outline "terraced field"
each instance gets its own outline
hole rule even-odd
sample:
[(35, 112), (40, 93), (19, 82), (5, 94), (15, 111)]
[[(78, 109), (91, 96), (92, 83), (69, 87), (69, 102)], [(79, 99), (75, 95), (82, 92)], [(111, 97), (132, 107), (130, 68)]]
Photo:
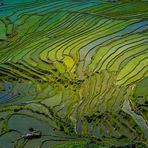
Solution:
[(138, 148), (147, 147), (148, 133), (148, 31), (148, 0), (44, 0), (0, 0), (0, 148), (47, 148), (51, 147), (64, 148), (82, 148), (88, 147), (105, 148), (123, 146), (135, 146)]

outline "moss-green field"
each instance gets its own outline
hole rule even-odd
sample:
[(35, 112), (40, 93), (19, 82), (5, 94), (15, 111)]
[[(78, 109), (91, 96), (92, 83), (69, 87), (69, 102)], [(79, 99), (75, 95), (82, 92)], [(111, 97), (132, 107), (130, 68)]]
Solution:
[(148, 148), (148, 44), (148, 0), (20, 0), (0, 0), (0, 148), (102, 148)]

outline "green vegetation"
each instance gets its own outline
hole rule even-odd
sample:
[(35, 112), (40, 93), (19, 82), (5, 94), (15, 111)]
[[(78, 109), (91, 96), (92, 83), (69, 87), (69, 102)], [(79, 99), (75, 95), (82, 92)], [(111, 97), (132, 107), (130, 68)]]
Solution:
[(118, 147), (130, 145), (140, 148), (147, 148), (148, 130), (148, 31), (148, 1), (140, 0), (80, 0), (32, 0), (18, 1), (0, 0), (0, 11), (0, 147), (9, 148), (38, 148), (46, 148), (50, 147), (65, 148), (81, 148), (85, 147), (94, 148), (101, 148)]

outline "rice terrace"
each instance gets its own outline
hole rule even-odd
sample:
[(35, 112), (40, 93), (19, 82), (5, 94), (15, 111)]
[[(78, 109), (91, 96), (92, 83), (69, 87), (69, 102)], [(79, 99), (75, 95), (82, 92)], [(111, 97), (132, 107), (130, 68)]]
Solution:
[(0, 0), (0, 148), (148, 148), (148, 0), (19, 0)]

